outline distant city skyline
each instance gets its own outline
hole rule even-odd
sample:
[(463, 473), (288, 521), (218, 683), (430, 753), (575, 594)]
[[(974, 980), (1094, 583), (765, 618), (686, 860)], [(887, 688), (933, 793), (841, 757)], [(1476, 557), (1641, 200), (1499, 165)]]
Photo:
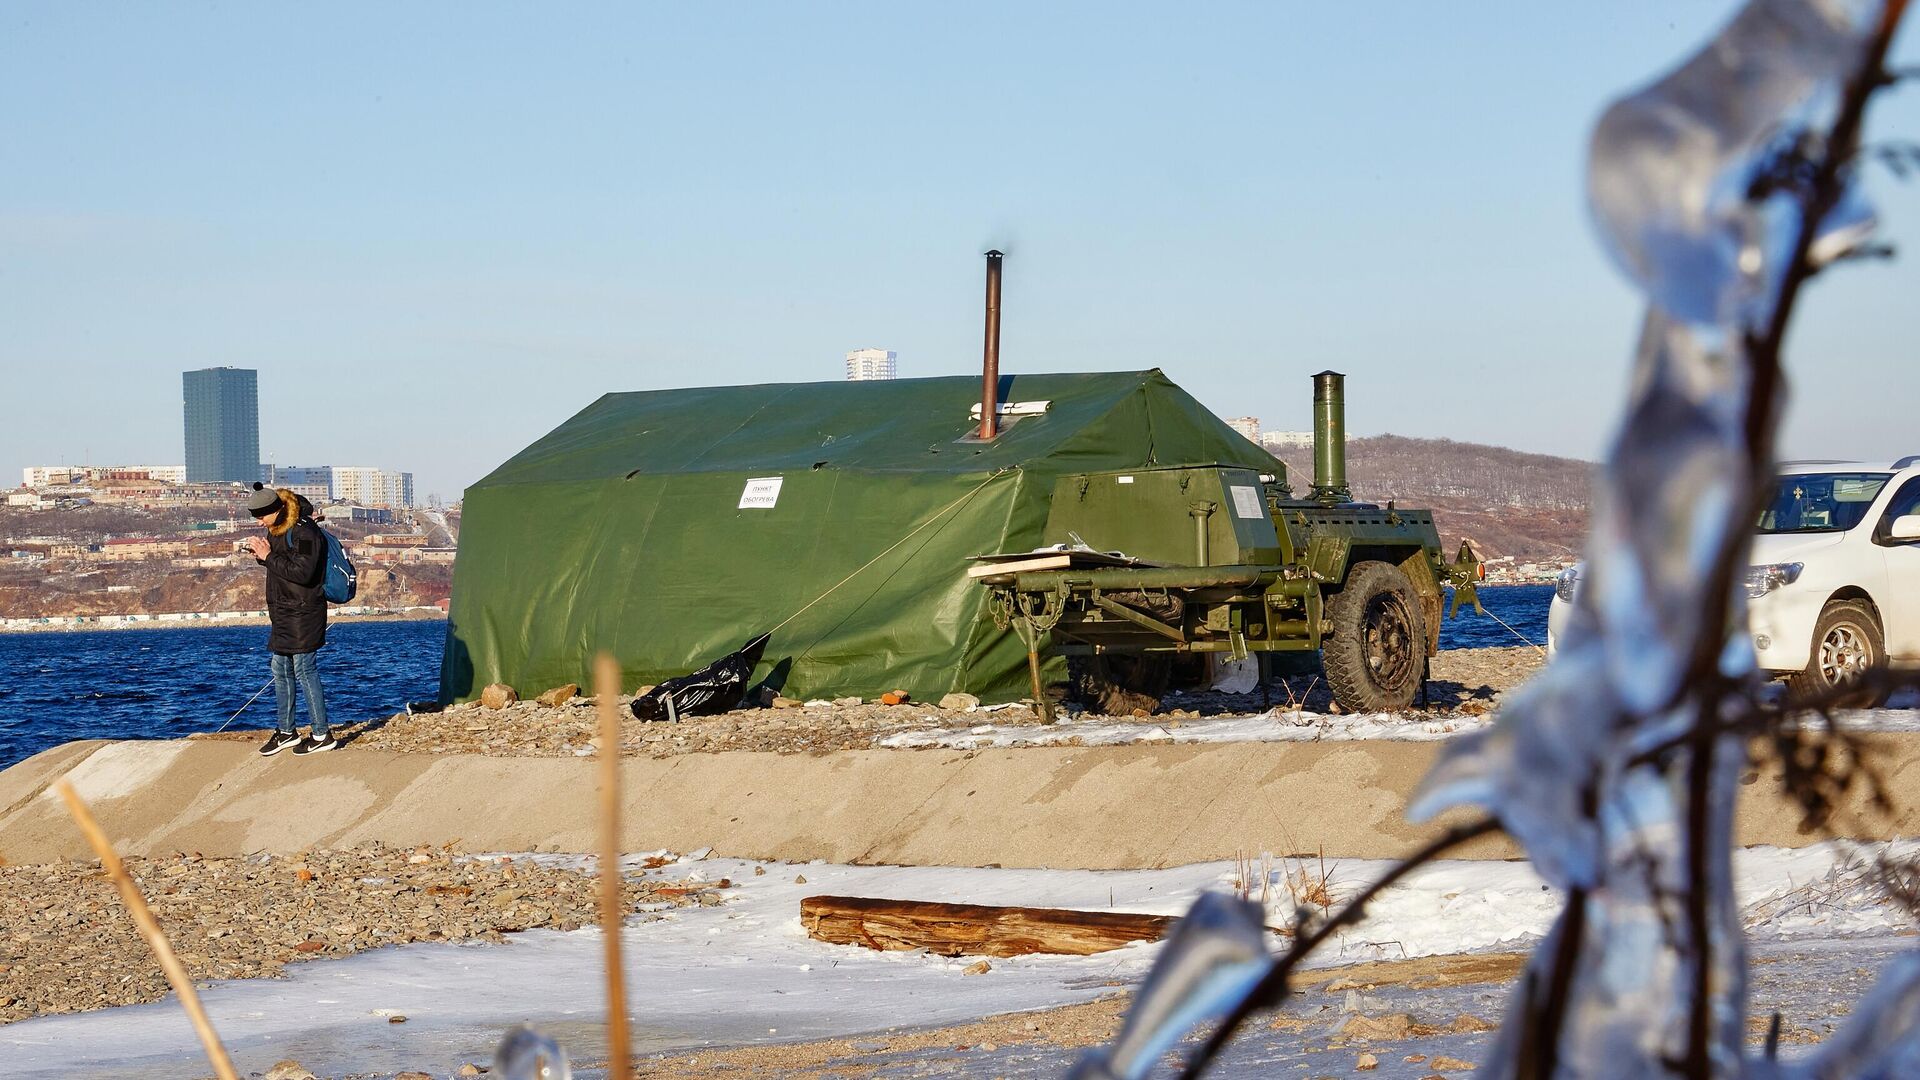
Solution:
[(29, 466), (22, 468), (22, 487), (43, 487), (74, 483), (78, 479), (86, 479), (90, 473), (99, 472), (111, 477), (118, 474), (137, 476), (173, 483), (186, 483), (186, 470), (184, 465), (122, 465), (101, 466), (82, 463), (51, 466), (39, 465)]
[(323, 465), (317, 466), (283, 466), (270, 464), (265, 466), (266, 482), (273, 486), (285, 488), (301, 495), (363, 505), (412, 508), (417, 505), (413, 473), (370, 466)]
[[(174, 461), (182, 444), (179, 372), (225, 364), (257, 370), (262, 461), (405, 463), (423, 489), (453, 496), (609, 391), (839, 378), (820, 360), (872, 342), (907, 356), (916, 377), (979, 372), (982, 251), (1007, 251), (1002, 364), (1007, 374), (1158, 368), (1222, 416), (1256, 414), (1275, 430), (1309, 429), (1311, 372), (1346, 370), (1351, 433), (1447, 437), (1596, 460), (1617, 421), (1642, 305), (1601, 254), (1583, 205), (1587, 144), (1600, 108), (1688, 54), (1736, 10), (1733, 1), (1656, 4), (1309, 5), (1226, 3), (1176, 11), (1086, 4), (805, 8), (768, 3), (647, 9), (588, 0), (554, 9), (373, 4), (95, 7), (25, 0), (0, 8), (0, 253), (0, 361), (10, 411), (0, 430), (0, 476), (44, 461)], [(1812, 283), (1791, 336), (1783, 455), (1887, 459), (1920, 450), (1909, 419), (1920, 392), (1909, 306), (1920, 285), (1920, 188), (1873, 166), (1864, 181), (1898, 260), (1837, 267)], [(1865, 134), (1876, 142), (1920, 133), (1920, 91), (1877, 98)], [(1890, 63), (1920, 65), (1920, 36), (1909, 24)], [(848, 80), (836, 57), (861, 56), (862, 78)]]
[[(261, 482), (315, 499), (375, 506), (414, 508), (417, 504), (412, 473), (369, 466), (283, 466), (263, 462), (258, 468)], [(35, 465), (22, 468), (22, 487), (39, 489), (81, 486), (96, 481), (149, 480), (186, 485), (186, 466), (67, 464), (54, 466)], [(234, 481), (196, 482), (225, 485)]]
[(30, 465), (22, 467), (22, 486), (39, 487), (71, 483), (77, 477), (93, 473), (126, 473), (174, 483), (265, 483), (308, 496), (372, 506), (414, 507), (416, 503), (413, 473), (370, 466), (284, 466), (264, 460), (260, 450), (257, 370), (218, 367), (182, 372), (184, 466), (101, 466), (93, 462), (59, 465)]

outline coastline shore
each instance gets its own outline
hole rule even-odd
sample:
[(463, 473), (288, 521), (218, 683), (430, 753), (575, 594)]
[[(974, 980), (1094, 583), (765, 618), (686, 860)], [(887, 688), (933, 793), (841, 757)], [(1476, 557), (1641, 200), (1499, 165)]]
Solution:
[[(151, 613), (85, 616), (51, 616), (43, 618), (0, 618), (0, 633), (83, 632), (112, 630), (260, 626), (269, 624), (266, 611), (253, 612), (181, 613)], [(329, 611), (329, 620), (335, 622), (387, 622), (444, 620), (447, 613), (435, 606), (397, 609), (367, 609), (337, 608)]]

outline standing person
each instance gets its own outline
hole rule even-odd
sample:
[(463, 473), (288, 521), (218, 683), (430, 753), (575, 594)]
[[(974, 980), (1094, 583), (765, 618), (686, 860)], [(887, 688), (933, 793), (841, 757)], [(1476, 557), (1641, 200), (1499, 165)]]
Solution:
[[(331, 750), (339, 745), (330, 733), (315, 652), (325, 645), (327, 614), (323, 585), (327, 548), (307, 500), (287, 489), (268, 489), (257, 482), (247, 504), (250, 514), (266, 529), (268, 536), (251, 536), (246, 543), (256, 559), (267, 568), (266, 599), (271, 628), (268, 644), (278, 711), (277, 729), (259, 749), (261, 756), (270, 756), (291, 745), (297, 757)], [(304, 692), (310, 724), (309, 736), (301, 739), (295, 721), (295, 683)]]

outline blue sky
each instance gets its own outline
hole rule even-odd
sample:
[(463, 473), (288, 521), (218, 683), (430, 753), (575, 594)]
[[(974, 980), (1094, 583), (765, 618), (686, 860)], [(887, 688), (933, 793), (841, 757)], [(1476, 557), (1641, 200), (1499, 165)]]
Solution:
[[(414, 470), (420, 494), (457, 492), (606, 390), (839, 378), (848, 348), (896, 348), (903, 376), (973, 373), (979, 365), (981, 251), (1008, 250), (1004, 364), (1011, 372), (1159, 367), (1222, 415), (1255, 414), (1271, 429), (1308, 426), (1309, 373), (1331, 366), (1350, 373), (1350, 426), (1597, 458), (1616, 415), (1639, 305), (1598, 254), (1580, 199), (1585, 142), (1600, 105), (1686, 53), (1734, 9), (1727, 3), (1044, 5), (501, 5), (9, 4), (0, 8), (0, 367), (9, 377), (0, 424), (0, 483), (29, 463), (181, 461), (180, 371), (223, 364), (260, 369), (263, 455), (283, 464), (369, 464)], [(1784, 448), (1793, 455), (1882, 457), (1920, 451), (1916, 259), (1828, 275), (1808, 299), (1791, 346), (1796, 388)], [(1869, 181), (1890, 239), (1920, 253), (1920, 182)], [(1874, 133), (1920, 138), (1920, 86), (1882, 99)], [(1898, 57), (1920, 63), (1910, 27)]]

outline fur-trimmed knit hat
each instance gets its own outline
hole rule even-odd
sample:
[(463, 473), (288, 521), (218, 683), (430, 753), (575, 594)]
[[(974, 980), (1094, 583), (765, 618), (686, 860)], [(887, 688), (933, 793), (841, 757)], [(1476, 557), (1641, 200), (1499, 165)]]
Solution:
[(252, 484), (253, 490), (247, 501), (247, 507), (250, 514), (257, 518), (264, 518), (277, 512), (282, 504), (277, 490), (266, 488), (260, 481)]

